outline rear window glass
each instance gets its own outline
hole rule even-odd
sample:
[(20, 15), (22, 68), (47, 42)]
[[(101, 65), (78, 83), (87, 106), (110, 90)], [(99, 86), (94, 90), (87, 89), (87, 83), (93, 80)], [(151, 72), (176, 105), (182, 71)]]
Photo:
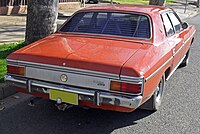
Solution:
[(86, 33), (101, 34), (122, 36), (140, 38), (150, 38), (151, 34), (149, 18), (147, 16), (139, 14), (128, 13), (108, 12), (80, 12), (71, 18), (60, 30), (62, 32), (69, 32)]

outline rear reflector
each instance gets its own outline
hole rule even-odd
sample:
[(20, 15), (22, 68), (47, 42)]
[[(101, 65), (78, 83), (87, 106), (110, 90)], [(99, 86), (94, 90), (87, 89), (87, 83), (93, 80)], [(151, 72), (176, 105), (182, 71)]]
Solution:
[(7, 65), (7, 70), (9, 74), (14, 74), (24, 76), (25, 69), (24, 68), (24, 67), (17, 66)]
[(141, 84), (135, 84), (123, 82), (111, 81), (110, 89), (114, 91), (116, 91), (128, 93), (137, 94), (141, 93)]

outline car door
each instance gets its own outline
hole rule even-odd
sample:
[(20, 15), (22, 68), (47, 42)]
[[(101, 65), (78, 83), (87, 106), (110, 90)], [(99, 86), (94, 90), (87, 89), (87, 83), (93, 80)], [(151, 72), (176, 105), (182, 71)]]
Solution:
[(176, 45), (173, 50), (174, 54), (173, 52), (174, 59), (173, 57), (173, 68), (177, 68), (182, 60), (184, 56), (183, 48), (184, 50), (184, 45), (185, 39), (184, 41), (185, 32), (182, 26), (182, 24), (180, 20), (176, 14), (172, 11), (168, 13), (169, 17), (169, 19), (170, 19), (174, 29), (175, 33), (175, 37)]
[[(185, 29), (183, 25), (185, 24), (183, 23), (182, 21), (182, 28), (181, 37), (183, 37), (183, 49), (181, 50), (184, 56), (186, 53), (187, 53), (190, 47), (192, 40), (191, 36), (192, 37), (191, 35), (195, 34), (192, 32), (195, 32), (191, 30), (191, 27), (189, 27), (188, 23), (186, 27), (185, 25)], [(181, 20), (178, 15), (174, 12), (174, 13), (176, 16), (180, 21), (181, 23)]]
[(183, 56), (183, 54), (181, 50), (183, 46), (183, 37), (184, 35), (182, 25), (179, 20), (180, 19), (176, 18), (175, 14), (171, 11), (172, 12), (169, 12), (162, 14), (162, 16), (166, 32), (167, 40), (168, 43), (170, 48), (171, 48), (171, 52), (173, 57), (172, 68), (172, 70), (176, 69), (178, 66)]

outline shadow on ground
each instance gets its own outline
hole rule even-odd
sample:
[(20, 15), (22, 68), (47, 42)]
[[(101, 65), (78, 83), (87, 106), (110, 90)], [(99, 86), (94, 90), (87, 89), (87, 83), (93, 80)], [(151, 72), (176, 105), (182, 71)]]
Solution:
[[(60, 134), (67, 133), (88, 133), (103, 134), (110, 133), (116, 129), (126, 127), (137, 124), (137, 121), (148, 116), (153, 113), (148, 111), (142, 110), (137, 110), (131, 113), (124, 113), (94, 109), (87, 110), (79, 107), (75, 107), (71, 108), (66, 111), (58, 111), (54, 105), (55, 103), (50, 101), (44, 100), (39, 100), (34, 107), (27, 106), (28, 101), (16, 106), (1, 112), (0, 122), (4, 122), (0, 126), (0, 131), (4, 133), (21, 133), (19, 134), (36, 133)], [(8, 131), (6, 126), (11, 126)]]

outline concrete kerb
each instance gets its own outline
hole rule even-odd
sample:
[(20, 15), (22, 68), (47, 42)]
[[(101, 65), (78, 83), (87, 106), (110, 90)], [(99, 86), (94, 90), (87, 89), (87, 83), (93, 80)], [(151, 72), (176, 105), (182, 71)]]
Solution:
[(1, 100), (7, 97), (16, 93), (16, 91), (14, 87), (10, 85), (5, 82), (1, 82), (3, 83), (0, 83), (0, 100)]

